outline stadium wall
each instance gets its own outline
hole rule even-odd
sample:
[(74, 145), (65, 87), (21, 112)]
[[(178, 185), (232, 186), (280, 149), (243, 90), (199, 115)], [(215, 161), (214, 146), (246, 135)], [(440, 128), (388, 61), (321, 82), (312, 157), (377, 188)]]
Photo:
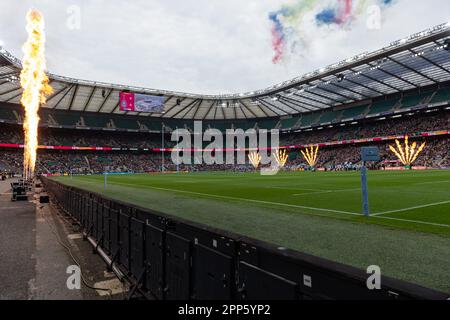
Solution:
[(46, 190), (61, 211), (73, 218), (93, 245), (107, 255), (110, 266), (119, 270), (134, 284), (130, 293), (140, 292), (144, 297), (165, 300), (260, 300), (335, 299), (387, 299), (391, 300), (430, 299), (443, 300), (449, 297), (445, 294), (413, 284), (382, 276), (381, 280), (382, 286), (380, 290), (368, 290), (366, 283), (369, 274), (362, 270), (227, 232), (108, 198), (101, 195), (65, 185), (45, 177), (40, 177)]

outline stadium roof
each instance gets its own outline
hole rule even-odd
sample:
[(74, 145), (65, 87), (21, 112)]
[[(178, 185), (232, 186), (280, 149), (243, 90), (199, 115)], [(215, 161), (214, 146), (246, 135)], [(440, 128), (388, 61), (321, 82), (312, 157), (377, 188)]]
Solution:
[[(90, 81), (49, 74), (54, 93), (48, 98), (45, 107), (53, 109), (123, 114), (168, 118), (210, 120), (245, 119), (250, 118), (287, 116), (356, 102), (445, 82), (450, 81), (450, 22), (428, 29), (392, 43), (388, 46), (371, 53), (364, 53), (312, 72), (258, 91), (235, 94), (213, 95), (202, 95), (144, 88)], [(20, 103), (21, 91), (19, 80), (21, 61), (0, 47), (0, 102)], [(161, 95), (165, 97), (164, 113), (158, 114), (127, 112), (119, 111), (119, 95), (120, 91), (126, 91), (156, 95)]]

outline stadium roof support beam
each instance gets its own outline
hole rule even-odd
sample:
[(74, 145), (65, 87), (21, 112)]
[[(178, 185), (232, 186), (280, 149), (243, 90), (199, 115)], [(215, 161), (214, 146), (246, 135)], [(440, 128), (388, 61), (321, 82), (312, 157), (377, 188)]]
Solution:
[(192, 118), (194, 121), (200, 109), (203, 102), (203, 99), (202, 101), (198, 106), (195, 111), (193, 116), (192, 117)]
[[(197, 111), (199, 106), (202, 104), (203, 100), (204, 99), (195, 99), (197, 100), (196, 103), (192, 104), (192, 106), (185, 112), (181, 118), (181, 119), (185, 119), (186, 115), (193, 110), (191, 109), (193, 109), (197, 107), (197, 108), (196, 112)], [(188, 108), (186, 108), (181, 111), (183, 111)]]
[(72, 95), (68, 110), (72, 110), (73, 103), (76, 96), (77, 92), (79, 88), (79, 85), (77, 84), (74, 90), (74, 93)]
[[(283, 98), (300, 104), (299, 106), (303, 107), (303, 105), (307, 105), (307, 106), (315, 109), (313, 110), (306, 108), (305, 109), (312, 111), (320, 109), (321, 108), (308, 102), (303, 101), (295, 99), (292, 98), (287, 96), (283, 96)], [(308, 99), (306, 96), (305, 99), (314, 101), (326, 106), (329, 106), (324, 103), (314, 99)], [(299, 97), (303, 97), (296, 94), (294, 94), (292, 95)]]
[(224, 120), (227, 120), (226, 113), (225, 115), (224, 108), (222, 107), (220, 107), (221, 113), (222, 111), (222, 116)]
[[(291, 101), (285, 97), (284, 96), (280, 96), (278, 101), (284, 105), (288, 107), (293, 108), (291, 105), (301, 108), (299, 109), (295, 108), (298, 112), (304, 112), (302, 111), (307, 110), (312, 111), (312, 110)], [(289, 106), (288, 104), (289, 102)]]
[(240, 102), (239, 103), (239, 108), (241, 112), (244, 116), (244, 117), (247, 121), (248, 118), (244, 111)]
[[(396, 91), (401, 91), (401, 89), (384, 82), (368, 75), (361, 73), (359, 75), (368, 79), (372, 81), (376, 82), (392, 89)], [(356, 72), (355, 70), (351, 69), (349, 71)], [(384, 93), (382, 94), (386, 94), (388, 93)]]
[[(56, 109), (59, 104), (75, 86), (75, 84), (72, 84), (69, 88), (64, 94), (52, 108), (52, 109)], [(50, 99), (47, 99), (47, 103), (49, 100)]]
[[(301, 95), (297, 94), (299, 93), (295, 93), (292, 95), (303, 99), (304, 99), (314, 102), (318, 103), (327, 107), (329, 107), (329, 104), (326, 103), (320, 100), (315, 99), (307, 96)], [(320, 109), (319, 107), (316, 108)]]
[(5, 102), (9, 102), (13, 100), (21, 95), (22, 95), (22, 91), (17, 94), (7, 99)]
[(8, 90), (0, 93), (0, 96), (7, 95), (5, 94), (11, 93), (13, 92), (21, 89), (21, 87), (16, 87), (12, 89), (10, 89)]
[(378, 90), (365, 85), (355, 81), (354, 81), (346, 78), (345, 77), (343, 81), (346, 81), (354, 84), (358, 86), (360, 86), (368, 90), (370, 90), (377, 93), (378, 94), (383, 95), (384, 93)]
[[(184, 97), (180, 100), (180, 104), (175, 104), (167, 110), (165, 110), (165, 113), (167, 113), (171, 111), (171, 110), (177, 106), (181, 106), (181, 104), (186, 98)], [(159, 116), (162, 117), (162, 116), (163, 115)]]
[(315, 92), (310, 91), (305, 89), (304, 92), (308, 93), (309, 94), (317, 96), (327, 100), (331, 101), (335, 103), (341, 103), (341, 101), (335, 99), (328, 96), (326, 96), (322, 94)]
[[(195, 99), (193, 100), (187, 105), (183, 108), (182, 109), (180, 104), (180, 110), (178, 111), (174, 114), (166, 118), (173, 118), (180, 113), (185, 110), (185, 109), (190, 107), (194, 104), (198, 102), (198, 99)], [(174, 106), (170, 109), (174, 109), (172, 108), (176, 106)], [(167, 110), (166, 113), (168, 112)]]
[(240, 102), (242, 106), (243, 107), (256, 118), (258, 118), (258, 116), (249, 108), (245, 105), (243, 101)]
[(65, 90), (71, 87), (72, 86), (68, 85), (66, 86), (65, 86), (56, 92), (55, 92), (46, 99), (46, 103), (47, 103), (53, 99), (55, 97), (61, 93)]
[[(342, 97), (351, 101), (357, 101), (351, 97), (348, 96), (328, 89), (323, 88), (323, 87), (318, 85), (316, 88), (319, 90), (321, 90), (329, 93), (332, 94)], [(338, 103), (342, 103), (342, 101), (338, 101)]]
[(426, 75), (419, 71), (414, 69), (403, 63), (398, 61), (395, 59), (391, 57), (388, 57), (389, 60), (403, 67), (404, 68), (409, 70), (421, 76), (422, 77), (427, 79), (435, 83), (435, 84), (439, 83), (436, 80)]
[[(305, 109), (309, 111), (314, 111), (318, 109), (320, 109), (319, 108), (310, 104), (305, 102), (299, 101), (295, 99), (289, 98), (291, 97), (282, 96), (282, 99), (287, 101), (301, 108)], [(314, 109), (310, 109), (310, 107), (316, 108)], [(307, 105), (308, 107), (304, 106)]]
[[(8, 78), (8, 77), (12, 75), (17, 75), (18, 77), (19, 73), (19, 72), (15, 70), (15, 71), (8, 72), (3, 74), (0, 74), (0, 79)], [(7, 82), (9, 82), (8, 80)]]
[[(275, 113), (280, 116), (287, 114), (288, 113), (284, 110), (268, 102), (261, 99), (258, 99), (259, 102), (267, 108), (274, 112)], [(276, 110), (282, 111), (281, 112), (283, 113), (276, 112), (278, 111), (274, 111)], [(293, 110), (296, 110), (291, 107), (289, 107)], [(274, 108), (276, 109), (274, 110), (274, 109), (272, 108)]]
[(102, 103), (99, 108), (98, 108), (96, 112), (98, 113), (101, 112), (101, 111), (103, 108), (106, 102), (107, 101), (114, 90), (115, 89), (110, 89), (108, 93), (104, 99)]
[[(395, 78), (406, 83), (415, 87), (416, 88), (418, 88), (420, 86), (408, 80), (398, 76), (393, 73), (386, 70), (378, 66), (378, 67), (370, 63), (367, 64), (371, 67), (377, 67), (377, 71), (378, 70)], [(404, 91), (402, 90), (397, 90), (400, 91)]]
[(216, 104), (217, 100), (213, 100), (213, 101), (205, 114), (202, 119), (202, 121), (204, 121), (211, 111), (214, 105)]
[[(446, 73), (450, 74), (450, 70), (447, 69), (431, 60), (431, 59), (426, 57), (422, 55), (419, 55), (417, 56), (438, 68), (446, 72)], [(414, 54), (417, 54), (417, 52), (411, 49), (409, 51)]]
[(351, 92), (354, 94), (355, 94), (367, 99), (372, 97), (366, 95), (360, 92), (358, 92), (352, 89), (344, 87), (335, 83), (330, 83), (330, 85), (334, 86), (346, 91)]
[(113, 110), (117, 110), (119, 108), (120, 104), (120, 99), (116, 104), (114, 108), (113, 109)]
[(94, 86), (91, 91), (85, 104), (83, 108), (83, 112), (86, 111), (90, 103), (95, 92), (97, 88), (98, 87)]

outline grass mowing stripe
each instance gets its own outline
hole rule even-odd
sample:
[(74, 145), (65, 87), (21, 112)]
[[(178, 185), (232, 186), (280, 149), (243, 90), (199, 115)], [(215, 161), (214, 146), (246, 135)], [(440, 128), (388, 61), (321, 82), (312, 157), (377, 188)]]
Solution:
[(446, 200), (448, 201), (444, 201), (438, 202), (422, 205), (411, 207), (394, 210), (386, 211), (372, 214), (372, 216), (377, 216), (385, 214), (401, 212), (417, 209), (423, 208), (440, 205), (450, 203), (450, 200)]
[[(320, 211), (345, 214), (357, 216), (361, 216), (361, 214), (357, 213), (344, 211), (331, 209), (302, 206), (290, 204), (274, 202), (252, 199), (240, 198), (236, 197), (216, 195), (212, 194), (196, 192), (183, 190), (164, 188), (144, 185), (144, 187), (165, 191), (175, 192), (191, 194), (203, 196), (220, 198), (232, 200), (243, 201), (266, 204), (282, 206), (292, 207), (304, 209)], [(108, 182), (111, 184), (132, 186), (133, 187), (139, 187), (135, 184), (132, 184), (116, 182)]]
[[(220, 198), (239, 201), (245, 201), (272, 205), (292, 207), (304, 209), (328, 212), (335, 213), (339, 213), (348, 215), (359, 216), (363, 214), (351, 212), (331, 209), (302, 206), (290, 204), (251, 199), (217, 195), (197, 192), (157, 187), (152, 186), (144, 185), (144, 187), (151, 188), (157, 190), (191, 194), (203, 196)], [(436, 226), (450, 228), (450, 225), (414, 220), (398, 218), (386, 217), (379, 216), (380, 212), (372, 215), (368, 217), (392, 220), (401, 221), (420, 224)], [(112, 184), (130, 186), (136, 188), (140, 187), (135, 184), (124, 183), (118, 182), (108, 182)], [(407, 208), (403, 209), (398, 209), (403, 211), (412, 208)], [(90, 181), (87, 183), (97, 183), (99, 182)], [(450, 203), (450, 201), (448, 201), (444, 203)], [(429, 206), (428, 204), (423, 207)]]
[(372, 215), (373, 218), (386, 219), (391, 220), (408, 222), (415, 223), (424, 224), (428, 225), (437, 226), (441, 227), (450, 228), (450, 225), (428, 222), (413, 220), (399, 218), (380, 216), (374, 216)]

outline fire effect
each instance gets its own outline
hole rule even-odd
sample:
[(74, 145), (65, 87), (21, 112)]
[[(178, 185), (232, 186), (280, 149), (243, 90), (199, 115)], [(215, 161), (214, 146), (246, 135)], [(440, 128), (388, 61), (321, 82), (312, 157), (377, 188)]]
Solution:
[(257, 152), (252, 152), (248, 154), (248, 157), (250, 162), (253, 166), (256, 170), (257, 169), (261, 161), (261, 155)]
[(409, 145), (408, 136), (405, 136), (404, 143), (404, 149), (400, 143), (396, 138), (395, 142), (397, 147), (397, 150), (394, 146), (390, 145), (389, 148), (401, 162), (404, 166), (411, 166), (412, 163), (416, 160), (418, 156), (422, 151), (426, 144), (424, 141), (416, 150), (417, 144), (418, 143), (414, 142), (413, 142), (411, 146)]
[(27, 14), (27, 28), (28, 38), (22, 49), (24, 56), (22, 63), (22, 70), (20, 76), (20, 81), (23, 92), (21, 102), (25, 110), (25, 115), (23, 127), (24, 129), (24, 178), (29, 179), (33, 178), (34, 174), (38, 144), (38, 129), (39, 119), (38, 112), (40, 105), (46, 103), (46, 96), (51, 94), (52, 90), (46, 72), (44, 20), (41, 13), (36, 10), (30, 10)]
[(287, 154), (286, 150), (279, 150), (275, 152), (274, 151), (274, 155), (275, 161), (276, 161), (279, 168), (283, 168), (284, 167), (286, 163), (288, 158), (288, 154)]
[(315, 166), (317, 163), (317, 158), (319, 146), (317, 145), (314, 149), (314, 145), (309, 148), (311, 149), (305, 148), (305, 152), (303, 151), (301, 151), (301, 153), (306, 161), (310, 167), (315, 167)]

